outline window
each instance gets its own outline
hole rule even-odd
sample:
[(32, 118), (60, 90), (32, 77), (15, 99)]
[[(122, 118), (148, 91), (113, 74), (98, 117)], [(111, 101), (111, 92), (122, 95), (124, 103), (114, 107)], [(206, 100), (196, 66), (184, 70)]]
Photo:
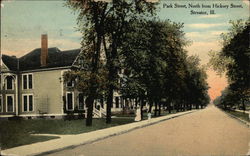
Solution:
[(119, 108), (119, 97), (117, 97), (115, 98), (116, 108)]
[(74, 86), (74, 82), (72, 81), (68, 81), (67, 83), (67, 87), (73, 87)]
[(27, 96), (23, 96), (23, 111), (27, 111), (28, 109), (28, 103)]
[(14, 112), (14, 95), (6, 95), (6, 104), (7, 106), (6, 109), (7, 107), (6, 111), (9, 112)]
[(33, 87), (33, 85), (32, 82), (33, 84), (32, 79), (32, 75), (30, 73), (28, 76), (28, 85), (29, 89), (32, 89)]
[(73, 98), (74, 100), (73, 93), (71, 92), (67, 92), (66, 101), (66, 105), (67, 103), (66, 108), (68, 110), (73, 110), (74, 106), (74, 103)]
[(23, 75), (23, 89), (27, 89), (27, 75)]
[(29, 111), (33, 111), (33, 95), (29, 95)]
[(1, 94), (0, 97), (0, 112), (3, 112), (3, 99)]
[(33, 75), (31, 74), (25, 74), (27, 75), (23, 75), (23, 89), (33, 89)]
[(29, 94), (25, 95), (23, 95), (23, 111), (25, 112), (29, 111), (33, 111), (33, 95)]
[(11, 76), (7, 76), (6, 79), (6, 84), (7, 82), (6, 89), (12, 90), (14, 88), (13, 85), (13, 77)]
[(80, 93), (79, 96), (79, 110), (83, 110), (84, 108), (84, 101), (85, 103), (83, 93)]

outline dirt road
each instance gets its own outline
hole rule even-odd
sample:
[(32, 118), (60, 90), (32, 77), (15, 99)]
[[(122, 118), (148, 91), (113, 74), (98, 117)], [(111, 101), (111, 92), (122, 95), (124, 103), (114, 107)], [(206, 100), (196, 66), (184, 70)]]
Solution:
[(202, 156), (206, 155), (209, 156), (213, 155), (220, 156), (246, 155), (249, 149), (250, 135), (250, 129), (241, 123), (229, 117), (219, 109), (213, 106), (210, 106), (203, 110), (176, 118), (162, 122), (158, 124), (135, 130), (128, 133), (102, 140), (91, 144), (85, 145), (51, 154), (54, 156), (67, 156), (71, 155), (80, 156), (151, 156), (181, 156), (195, 156), (193, 155)]

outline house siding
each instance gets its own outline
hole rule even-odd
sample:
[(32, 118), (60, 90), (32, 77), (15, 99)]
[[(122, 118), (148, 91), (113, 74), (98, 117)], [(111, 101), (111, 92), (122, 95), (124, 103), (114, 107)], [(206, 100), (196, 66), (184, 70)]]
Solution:
[[(32, 74), (33, 80), (33, 88), (31, 89), (23, 89), (23, 81), (22, 79), (19, 87), (21, 90), (20, 94), (21, 94), (20, 98), (21, 106), (20, 104), (21, 114), (62, 114), (63, 102), (61, 89), (62, 91), (61, 78), (61, 71), (63, 70), (55, 70), (51, 71), (46, 71), (30, 73), (21, 74), (21, 77), (26, 74)], [(23, 109), (23, 95), (25, 95), (26, 94), (32, 94), (34, 99), (33, 104), (34, 102), (34, 107), (32, 112), (24, 112)]]

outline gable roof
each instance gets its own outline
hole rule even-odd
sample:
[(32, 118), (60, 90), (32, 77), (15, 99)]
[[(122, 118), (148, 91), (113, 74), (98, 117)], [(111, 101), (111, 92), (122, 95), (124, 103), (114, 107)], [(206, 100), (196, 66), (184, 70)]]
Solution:
[(12, 56), (4, 55), (3, 53), (2, 58), (2, 60), (5, 65), (10, 69), (8, 70), (15, 71), (17, 70), (17, 62), (18, 62), (16, 57)]
[[(76, 58), (80, 52), (80, 49), (69, 50), (65, 51), (61, 51), (57, 48), (53, 47), (55, 48), (48, 48), (48, 61), (46, 66), (41, 66), (40, 61), (41, 48), (38, 48), (23, 56), (18, 59), (19, 61), (19, 70), (22, 71), (39, 69), (52, 68), (56, 67), (60, 67), (71, 66)], [(8, 63), (4, 62), (8, 59), (6, 59), (2, 61), (10, 68), (10, 66), (12, 67), (16, 67), (15, 70), (17, 70), (17, 58), (16, 61), (7, 61)]]

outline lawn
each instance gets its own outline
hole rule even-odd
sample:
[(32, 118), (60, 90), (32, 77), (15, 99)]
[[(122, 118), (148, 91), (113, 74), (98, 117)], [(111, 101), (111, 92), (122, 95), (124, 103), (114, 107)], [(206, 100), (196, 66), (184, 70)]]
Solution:
[[(0, 145), (1, 149), (5, 149), (14, 147), (22, 145), (31, 144), (37, 142), (48, 141), (46, 140), (60, 138), (56, 136), (35, 136), (30, 134), (47, 134), (68, 135), (84, 133), (97, 130), (111, 127), (125, 124), (134, 122), (135, 114), (119, 114), (121, 115), (115, 114), (116, 118), (112, 118), (112, 124), (106, 124), (104, 119), (93, 119), (93, 123), (91, 127), (85, 127), (85, 119), (74, 120), (44, 119), (40, 119), (26, 120), (22, 119), (16, 120), (0, 120)], [(162, 110), (161, 116), (170, 114), (167, 112)], [(145, 121), (147, 118), (147, 113), (143, 113), (144, 119)], [(154, 118), (154, 113), (152, 113), (152, 118)], [(176, 113), (174, 110), (171, 114)]]
[(234, 116), (235, 116), (245, 121), (250, 122), (249, 118), (249, 114), (247, 113), (239, 112), (231, 110), (227, 110), (225, 111), (233, 115)]
[(85, 119), (79, 120), (70, 120), (72, 121), (64, 120), (48, 120), (44, 119), (28, 120), (4, 120), (0, 121), (0, 145), (1, 149), (5, 149), (28, 144), (45, 141), (58, 138), (53, 136), (34, 136), (30, 134), (57, 134), (61, 135), (66, 134), (78, 134), (92, 131), (109, 127), (116, 126), (133, 122), (135, 118), (113, 118), (111, 124), (106, 124), (104, 119), (93, 119), (93, 125), (90, 127), (85, 127)]

